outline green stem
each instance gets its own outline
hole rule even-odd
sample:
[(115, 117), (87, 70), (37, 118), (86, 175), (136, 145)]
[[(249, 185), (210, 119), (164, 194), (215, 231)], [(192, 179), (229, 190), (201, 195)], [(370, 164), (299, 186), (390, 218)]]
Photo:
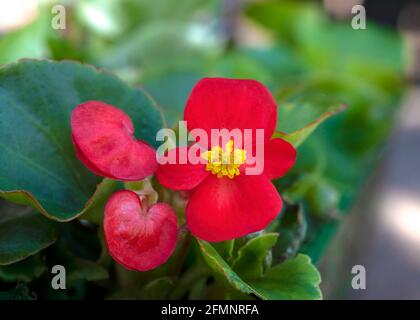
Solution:
[(191, 234), (187, 230), (187, 232), (183, 241), (182, 246), (180, 249), (180, 250), (176, 259), (176, 263), (174, 269), (174, 274), (179, 274), (182, 270), (183, 265), (185, 261), (191, 242), (192, 238)]

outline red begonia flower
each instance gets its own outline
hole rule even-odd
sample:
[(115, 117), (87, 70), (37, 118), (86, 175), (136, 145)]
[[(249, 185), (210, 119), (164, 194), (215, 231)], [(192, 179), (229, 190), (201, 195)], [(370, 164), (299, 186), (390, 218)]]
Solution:
[(132, 270), (145, 271), (150, 270), (166, 262), (175, 249), (178, 235), (178, 224), (177, 217), (173, 209), (169, 205), (162, 203), (158, 203), (147, 208), (138, 195), (134, 192), (125, 190), (114, 193), (109, 200), (105, 208), (104, 221), (104, 229), (105, 237), (110, 254), (115, 260), (128, 269)]
[(72, 138), (76, 150), (76, 154), (80, 161), (84, 164), (95, 174), (106, 177), (119, 180), (130, 181), (141, 180), (150, 175), (152, 175), (157, 168), (156, 158), (154, 149), (144, 142), (136, 139), (133, 135), (134, 129), (131, 119), (121, 110), (112, 106), (99, 101), (88, 101), (77, 106), (72, 112), (71, 116)]
[[(213, 140), (208, 152), (204, 151), (201, 156), (207, 159), (207, 164), (160, 164), (155, 176), (163, 186), (176, 190), (190, 190), (191, 195), (186, 208), (186, 219), (189, 228), (194, 235), (205, 240), (215, 242), (237, 238), (263, 229), (281, 212), (282, 200), (270, 180), (281, 177), (293, 166), (297, 153), (291, 144), (279, 138), (271, 139), (277, 122), (277, 107), (274, 99), (268, 90), (259, 82), (252, 80), (243, 80), (216, 78), (204, 78), (196, 84), (187, 102), (184, 115), (188, 130), (204, 129), (210, 139), (212, 129), (240, 129), (243, 133), (247, 128), (252, 130), (252, 139), (243, 135), (242, 147), (236, 148), (232, 140), (224, 146), (215, 144)], [(257, 175), (247, 175), (245, 169), (248, 165), (246, 155), (254, 152), (257, 143), (264, 144), (264, 153), (258, 157), (264, 164), (264, 171)], [(220, 165), (220, 161), (212, 160), (215, 154), (228, 159), (242, 159), (234, 163), (230, 160), (226, 165)], [(264, 137), (262, 142), (256, 140), (256, 129), (264, 129)], [(183, 152), (186, 147), (171, 149), (167, 154)]]

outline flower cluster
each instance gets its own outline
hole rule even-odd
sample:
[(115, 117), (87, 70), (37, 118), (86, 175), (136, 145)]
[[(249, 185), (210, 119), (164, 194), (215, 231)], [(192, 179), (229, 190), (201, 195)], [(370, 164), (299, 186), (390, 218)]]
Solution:
[[(201, 146), (197, 150), (201, 162), (191, 161), (161, 164), (155, 150), (145, 142), (137, 140), (133, 135), (134, 128), (130, 118), (122, 111), (113, 106), (97, 101), (89, 101), (76, 107), (71, 115), (72, 137), (78, 158), (95, 174), (122, 181), (138, 181), (154, 174), (161, 185), (169, 189), (188, 191), (189, 196), (185, 212), (187, 226), (193, 235), (201, 239), (214, 242), (233, 239), (264, 229), (282, 210), (282, 201), (276, 189), (270, 180), (281, 177), (293, 166), (297, 151), (287, 142), (278, 138), (272, 139), (277, 120), (277, 106), (270, 92), (258, 81), (217, 78), (205, 78), (198, 82), (191, 92), (184, 111), (184, 119), (190, 132), (199, 129), (210, 137), (213, 129), (226, 130), (227, 134), (219, 140), (204, 145), (197, 135), (195, 142)], [(144, 196), (129, 190), (113, 193), (106, 206), (104, 216), (104, 228), (107, 245), (113, 258), (128, 269), (144, 271), (152, 269), (164, 263), (174, 251), (178, 236), (178, 220), (174, 210), (168, 204), (160, 203), (150, 204)], [(172, 155), (177, 159), (183, 151), (190, 151), (192, 145), (168, 150), (164, 156)], [(247, 174), (247, 170), (255, 165), (255, 161), (263, 161), (263, 171), (258, 174)], [(230, 134), (235, 130), (244, 133), (240, 142)], [(257, 130), (263, 130), (263, 139), (257, 139)], [(246, 135), (244, 131), (251, 131), (252, 135)], [(255, 154), (260, 147), (263, 153)]]

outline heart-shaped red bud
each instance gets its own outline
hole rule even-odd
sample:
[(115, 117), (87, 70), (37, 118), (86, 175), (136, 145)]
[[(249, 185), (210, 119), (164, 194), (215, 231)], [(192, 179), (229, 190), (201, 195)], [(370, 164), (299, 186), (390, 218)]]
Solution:
[(136, 139), (133, 135), (134, 129), (132, 122), (128, 115), (121, 110), (117, 108), (99, 101), (88, 101), (77, 106), (71, 113), (72, 140), (76, 150), (76, 154), (80, 161), (84, 164), (94, 173), (98, 175), (119, 180), (131, 181), (144, 179), (146, 177), (151, 175), (156, 171), (157, 167), (156, 155), (155, 150), (144, 142)]
[(153, 269), (167, 261), (175, 249), (178, 235), (178, 224), (177, 217), (173, 209), (168, 205), (164, 203), (158, 203), (148, 208), (143, 204), (139, 196), (135, 192), (125, 190), (114, 193), (109, 200), (105, 208), (104, 223), (104, 229), (106, 242), (111, 256), (119, 263), (130, 270), (146, 271)]

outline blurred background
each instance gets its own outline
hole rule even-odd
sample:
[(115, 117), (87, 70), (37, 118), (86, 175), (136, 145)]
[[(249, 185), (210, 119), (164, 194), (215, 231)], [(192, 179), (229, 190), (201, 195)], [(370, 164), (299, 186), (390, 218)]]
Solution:
[[(420, 299), (420, 94), (420, 1), (381, 0), (268, 1), (242, 0), (91, 0), (69, 1), (1, 0), (0, 5), (0, 64), (10, 63), (22, 58), (72, 59), (109, 70), (131, 84), (143, 86), (163, 108), (168, 125), (173, 127), (181, 117), (186, 99), (195, 82), (203, 76), (213, 76), (256, 79), (268, 86), (279, 102), (279, 117), (277, 129), (283, 132), (291, 132), (343, 104), (347, 106), (346, 110), (325, 121), (299, 149), (298, 163), (292, 172), (276, 184), (286, 200), (301, 205), (302, 213), (294, 223), (294, 235), (297, 250), (308, 254), (319, 267), (323, 280), (322, 287), (325, 299)], [(10, 268), (0, 267), (0, 282), (23, 281), (34, 287), (41, 286), (42, 272), (21, 278), (11, 275)], [(354, 290), (351, 285), (353, 265), (363, 265), (366, 270), (366, 290)], [(363, 5), (368, 20), (363, 24), (363, 12), (351, 10), (357, 5)], [(65, 15), (53, 20), (64, 9)]]

